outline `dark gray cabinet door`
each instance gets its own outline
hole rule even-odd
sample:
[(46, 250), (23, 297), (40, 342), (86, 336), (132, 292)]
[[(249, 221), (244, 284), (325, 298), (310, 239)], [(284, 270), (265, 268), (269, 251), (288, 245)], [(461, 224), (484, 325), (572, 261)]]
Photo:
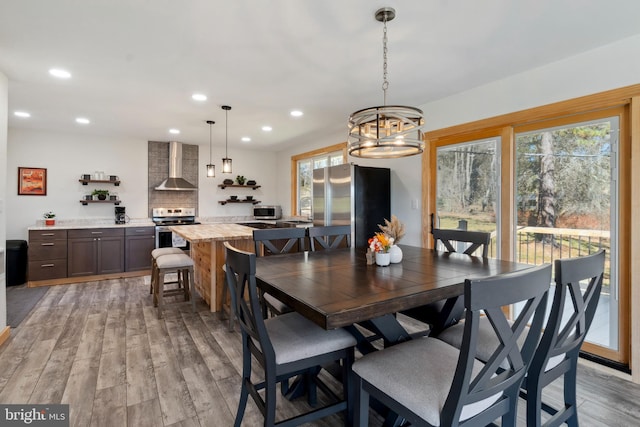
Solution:
[(127, 232), (125, 247), (125, 271), (132, 271), (147, 270), (151, 269), (151, 252), (155, 247), (155, 236), (153, 227), (150, 227), (150, 232), (146, 234), (135, 235), (131, 235)]
[(106, 274), (124, 272), (124, 236), (114, 236), (112, 237), (100, 237), (97, 241), (97, 274)]
[(120, 273), (124, 271), (124, 230), (120, 229), (75, 229), (68, 232), (68, 277), (86, 276), (100, 274)]
[(86, 237), (84, 238), (70, 238), (67, 243), (68, 253), (67, 261), (68, 269), (68, 277), (72, 277), (92, 275), (96, 274), (97, 267), (97, 238), (93, 237)]

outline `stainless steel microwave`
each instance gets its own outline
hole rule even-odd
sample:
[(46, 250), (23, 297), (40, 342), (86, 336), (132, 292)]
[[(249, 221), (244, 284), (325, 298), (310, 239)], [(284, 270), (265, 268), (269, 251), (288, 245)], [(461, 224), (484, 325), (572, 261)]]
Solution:
[(255, 205), (253, 208), (253, 213), (254, 219), (268, 220), (269, 219), (280, 219), (282, 214), (280, 206), (270, 205)]

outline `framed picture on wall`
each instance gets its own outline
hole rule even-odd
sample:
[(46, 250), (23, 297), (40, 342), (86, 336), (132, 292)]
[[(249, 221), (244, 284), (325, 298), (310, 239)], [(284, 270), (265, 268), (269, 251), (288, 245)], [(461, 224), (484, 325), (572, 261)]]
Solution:
[(33, 195), (46, 196), (47, 192), (47, 168), (18, 167), (18, 195)]

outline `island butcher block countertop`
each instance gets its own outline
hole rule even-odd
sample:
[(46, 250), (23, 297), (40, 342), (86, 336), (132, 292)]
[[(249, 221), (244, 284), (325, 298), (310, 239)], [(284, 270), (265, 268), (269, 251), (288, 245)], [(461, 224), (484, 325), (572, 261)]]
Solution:
[(223, 244), (226, 240), (239, 249), (249, 251), (254, 251), (253, 228), (233, 223), (218, 223), (216, 224), (200, 224), (185, 226), (170, 226), (169, 229), (177, 235), (189, 241), (191, 245), (190, 250), (191, 257), (194, 261), (194, 280), (196, 289), (210, 307), (211, 311), (219, 311), (226, 302), (222, 300), (222, 290), (225, 285), (225, 277), (222, 267), (225, 262), (225, 249)]
[(253, 239), (253, 228), (233, 223), (218, 223), (216, 224), (201, 224), (185, 226), (173, 226), (169, 227), (170, 230), (180, 236), (192, 243), (212, 241), (240, 240)]

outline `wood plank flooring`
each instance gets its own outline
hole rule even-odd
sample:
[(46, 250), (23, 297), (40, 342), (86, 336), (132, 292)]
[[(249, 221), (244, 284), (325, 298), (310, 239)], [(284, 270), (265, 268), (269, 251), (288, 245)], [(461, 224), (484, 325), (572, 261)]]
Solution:
[[(233, 426), (240, 386), (241, 354), (239, 332), (229, 333), (221, 320), (198, 297), (197, 312), (192, 314), (189, 306), (177, 297), (165, 309), (163, 319), (158, 320), (149, 293), (149, 276), (91, 282), (69, 285), (52, 286), (26, 319), (11, 332), (11, 337), (0, 349), (0, 403), (69, 403), (72, 426)], [(627, 381), (627, 376), (581, 361), (578, 384), (581, 426), (637, 426), (640, 419), (640, 386)], [(292, 402), (279, 398), (278, 414), (289, 416), (309, 409), (303, 398)], [(244, 427), (261, 425), (262, 418), (250, 399), (243, 423)], [(341, 416), (332, 416), (312, 425), (317, 426), (342, 426)], [(562, 386), (554, 384), (545, 393), (549, 400), (557, 400), (562, 394)], [(371, 426), (381, 426), (383, 421), (372, 411)], [(523, 405), (520, 405), (518, 425), (525, 426)]]

